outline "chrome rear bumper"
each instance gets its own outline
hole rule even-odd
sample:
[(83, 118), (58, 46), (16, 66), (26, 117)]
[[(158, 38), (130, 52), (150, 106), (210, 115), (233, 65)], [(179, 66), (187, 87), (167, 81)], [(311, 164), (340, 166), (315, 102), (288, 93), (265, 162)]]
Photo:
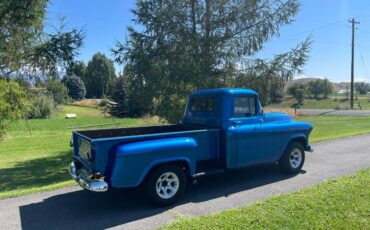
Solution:
[(104, 192), (108, 190), (108, 185), (105, 181), (101, 181), (90, 179), (88, 175), (86, 170), (82, 168), (77, 170), (76, 166), (74, 162), (72, 162), (69, 166), (69, 172), (72, 178), (83, 188), (91, 191), (98, 192)]

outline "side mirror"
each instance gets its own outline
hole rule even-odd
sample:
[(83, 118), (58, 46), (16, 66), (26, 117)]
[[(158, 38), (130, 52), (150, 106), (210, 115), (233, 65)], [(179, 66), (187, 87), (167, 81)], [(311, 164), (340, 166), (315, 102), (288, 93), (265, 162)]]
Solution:
[(264, 113), (264, 111), (262, 107), (260, 110), (260, 115), (263, 115)]

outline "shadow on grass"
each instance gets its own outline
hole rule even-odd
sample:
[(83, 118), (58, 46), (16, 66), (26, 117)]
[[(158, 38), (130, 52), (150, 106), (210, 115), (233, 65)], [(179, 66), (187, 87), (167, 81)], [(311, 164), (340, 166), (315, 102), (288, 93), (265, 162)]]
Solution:
[(40, 158), (32, 160), (21, 162), (16, 163), (12, 168), (6, 168), (0, 169), (0, 191), (9, 191), (18, 189), (22, 188), (43, 186), (65, 181), (70, 179), (67, 171), (67, 167), (70, 162), (72, 158), (72, 151), (67, 151), (63, 152), (58, 152), (52, 157)]
[[(44, 198), (44, 200), (38, 203), (27, 204), (19, 207), (22, 229), (44, 229), (48, 228), (57, 229), (104, 229), (121, 225), (148, 217), (155, 216), (157, 220), (162, 220), (165, 224), (167, 216), (157, 216), (174, 207), (158, 207), (150, 205), (143, 197), (138, 189), (120, 190), (110, 190), (105, 193), (94, 193), (82, 190), (66, 193)], [(280, 172), (277, 166), (261, 166), (258, 167), (232, 171), (226, 173), (207, 176), (199, 179), (198, 185), (189, 184), (186, 194), (184, 196), (176, 206), (188, 203), (197, 203), (221, 197), (226, 197), (235, 193), (251, 189), (290, 178), (295, 175), (287, 175)], [(149, 225), (135, 225), (135, 228), (146, 229)], [(150, 228), (156, 228), (153, 221)]]

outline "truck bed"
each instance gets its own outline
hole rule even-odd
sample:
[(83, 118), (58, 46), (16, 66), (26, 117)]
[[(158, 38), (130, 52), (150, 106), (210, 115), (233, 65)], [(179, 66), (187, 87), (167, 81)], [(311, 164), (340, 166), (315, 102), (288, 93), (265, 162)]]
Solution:
[(177, 124), (176, 125), (172, 125), (150, 126), (142, 127), (120, 128), (108, 129), (92, 130), (78, 131), (76, 132), (90, 139), (97, 139), (106, 138), (121, 137), (132, 136), (152, 134), (167, 133), (176, 132), (189, 131), (200, 130), (204, 130), (207, 128), (201, 128), (192, 126)]
[[(86, 167), (100, 172), (104, 174), (109, 160), (110, 154), (114, 152), (116, 147), (123, 144), (150, 140), (183, 137), (188, 137), (192, 138), (197, 142), (196, 153), (194, 156), (194, 161), (213, 160), (219, 159), (220, 149), (219, 150), (220, 134), (221, 130), (219, 129), (180, 124), (174, 125), (149, 126), (145, 127), (119, 128), (110, 129), (73, 131), (73, 143), (79, 143), (78, 145), (74, 145), (74, 153), (76, 160), (82, 162)], [(162, 153), (154, 153), (159, 155)]]

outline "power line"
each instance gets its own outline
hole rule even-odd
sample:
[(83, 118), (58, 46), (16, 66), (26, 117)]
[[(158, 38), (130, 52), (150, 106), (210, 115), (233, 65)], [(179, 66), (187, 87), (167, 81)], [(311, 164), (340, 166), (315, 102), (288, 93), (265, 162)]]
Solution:
[(314, 33), (312, 32), (316, 31), (329, 28), (333, 26), (337, 26), (339, 24), (347, 22), (345, 20), (341, 20), (339, 21), (331, 22), (321, 26), (315, 27), (309, 30), (303, 31), (293, 34), (280, 38), (283, 39), (290, 39), (290, 38), (298, 36), (307, 34), (308, 33)]
[(356, 40), (357, 45), (356, 46), (358, 50), (359, 51), (363, 66), (365, 74), (367, 78), (368, 80), (369, 78), (369, 77), (366, 65), (365, 66), (365, 62), (362, 54), (360, 45), (357, 39)]
[(370, 14), (366, 15), (362, 15), (355, 18), (359, 19), (370, 18)]

